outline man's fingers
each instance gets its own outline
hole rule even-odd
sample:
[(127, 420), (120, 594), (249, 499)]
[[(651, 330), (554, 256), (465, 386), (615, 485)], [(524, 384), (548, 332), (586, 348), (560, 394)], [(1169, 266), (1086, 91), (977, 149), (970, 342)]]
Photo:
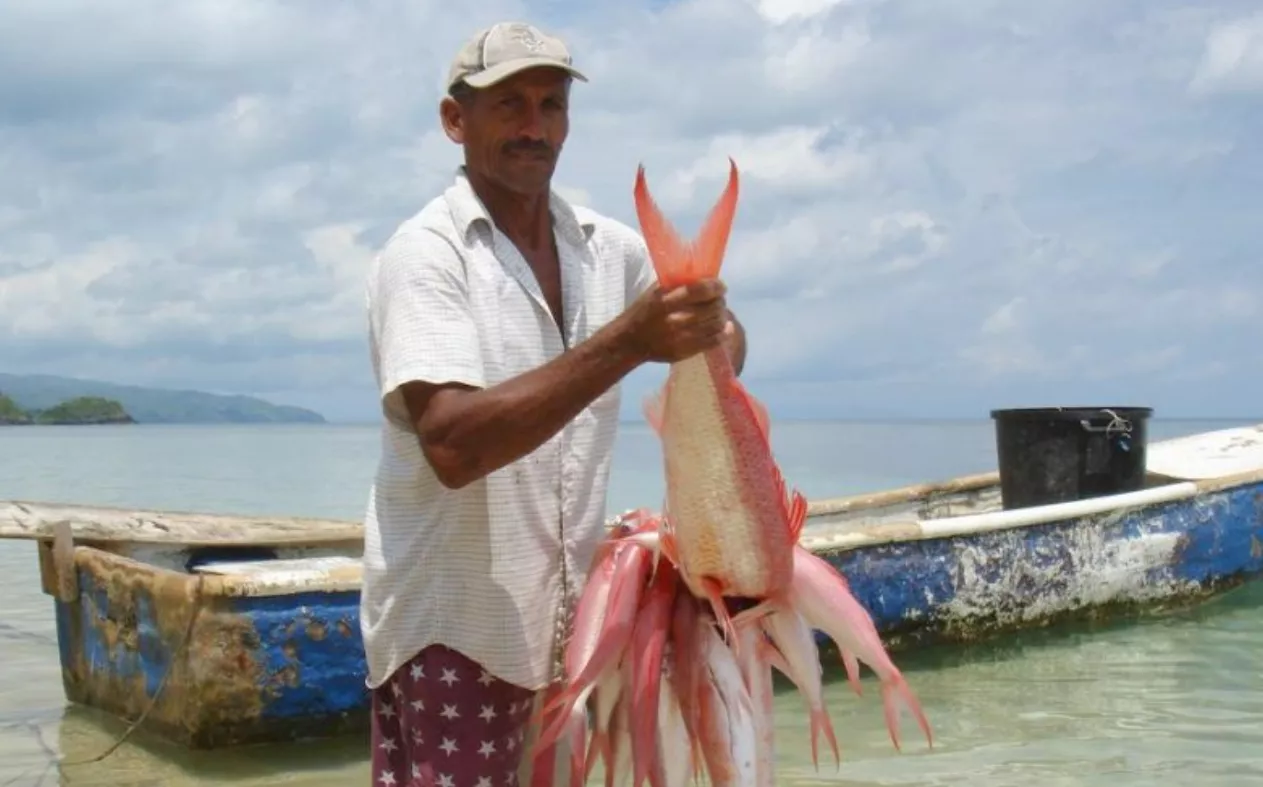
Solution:
[(720, 280), (705, 280), (699, 282), (674, 288), (665, 292), (663, 296), (663, 302), (672, 307), (687, 305), (698, 305), (705, 304), (722, 299), (726, 293), (726, 286)]

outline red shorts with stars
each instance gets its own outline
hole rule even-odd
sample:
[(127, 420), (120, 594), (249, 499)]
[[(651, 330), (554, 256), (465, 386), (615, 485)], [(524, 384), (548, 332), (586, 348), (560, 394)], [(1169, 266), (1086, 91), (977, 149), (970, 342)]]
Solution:
[[(490, 676), (479, 665), (454, 650), (438, 645), (424, 649), (372, 693), (372, 787), (517, 787), (529, 744), (527, 732), (537, 693)], [(531, 770), (531, 784), (553, 784), (553, 758), (539, 758), (552, 760), (546, 768), (537, 763)]]

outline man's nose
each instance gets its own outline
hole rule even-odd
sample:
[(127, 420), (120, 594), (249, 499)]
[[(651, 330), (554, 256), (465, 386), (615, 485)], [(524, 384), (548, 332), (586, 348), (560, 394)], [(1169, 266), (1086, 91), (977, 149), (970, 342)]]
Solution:
[(544, 116), (540, 108), (536, 106), (529, 106), (525, 111), (519, 131), (520, 136), (535, 141), (542, 141), (545, 139), (543, 118)]

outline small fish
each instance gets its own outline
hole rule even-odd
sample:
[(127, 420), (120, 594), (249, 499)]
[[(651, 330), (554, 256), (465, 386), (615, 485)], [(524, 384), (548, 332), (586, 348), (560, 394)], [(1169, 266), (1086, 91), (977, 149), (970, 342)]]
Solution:
[(843, 650), (849, 652), (872, 668), (880, 680), (887, 727), (896, 750), (900, 748), (897, 700), (902, 700), (913, 714), (932, 748), (933, 742), (930, 726), (915, 695), (898, 669), (890, 659), (869, 614), (851, 593), (846, 579), (828, 563), (802, 547), (795, 547), (793, 580), (790, 591), (791, 605), (800, 612), (812, 627), (825, 633)]
[(756, 709), (733, 653), (709, 621), (704, 620), (699, 623), (703, 670), (699, 688), (700, 722), (698, 734), (710, 784), (714, 787), (758, 787), (758, 747), (755, 717)]
[(775, 651), (774, 665), (794, 683), (807, 704), (810, 716), (810, 729), (813, 763), (818, 768), (818, 741), (821, 734), (826, 737), (840, 768), (840, 752), (834, 731), (824, 701), (819, 651), (811, 628), (796, 610), (779, 604), (774, 610), (760, 621), (762, 630), (768, 635)]
[(636, 618), (630, 644), (630, 657), (632, 669), (632, 681), (630, 686), (633, 766), (633, 787), (639, 787), (646, 778), (652, 787), (666, 787), (657, 728), (664, 656), (677, 589), (678, 574), (667, 566), (654, 574)]
[(751, 623), (738, 628), (739, 650), (736, 654), (740, 671), (754, 709), (754, 717), (756, 752), (756, 784), (760, 787), (775, 787), (775, 763), (774, 690), (770, 662), (774, 649), (757, 623)]

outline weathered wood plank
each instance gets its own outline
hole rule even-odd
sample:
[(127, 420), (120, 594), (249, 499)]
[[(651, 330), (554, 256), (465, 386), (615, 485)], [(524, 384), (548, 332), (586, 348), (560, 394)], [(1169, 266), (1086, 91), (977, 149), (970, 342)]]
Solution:
[(0, 538), (17, 539), (52, 540), (58, 525), (64, 522), (70, 526), (75, 541), (81, 543), (157, 543), (196, 546), (225, 545), (274, 545), (319, 544), (362, 541), (363, 525), (355, 521), (275, 516), (236, 516), (167, 511), (152, 511), (19, 501), (0, 501)]

